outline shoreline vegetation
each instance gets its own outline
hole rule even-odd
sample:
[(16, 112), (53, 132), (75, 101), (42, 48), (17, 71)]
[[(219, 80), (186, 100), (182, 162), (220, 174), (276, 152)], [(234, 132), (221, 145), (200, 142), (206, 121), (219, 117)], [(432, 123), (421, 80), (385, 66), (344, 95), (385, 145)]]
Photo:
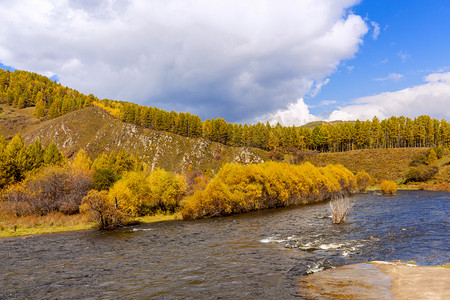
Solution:
[[(45, 234), (98, 229), (98, 224), (92, 221), (84, 214), (67, 215), (57, 212), (44, 216), (28, 216), (9, 218), (4, 218), (0, 220), (0, 238), (7, 238), (20, 237)], [(165, 213), (131, 218), (122, 226), (129, 226), (141, 224), (145, 224), (168, 221), (181, 220), (179, 213)], [(367, 193), (373, 193), (382, 196), (382, 193), (377, 186), (372, 186), (367, 189)], [(415, 186), (401, 186), (397, 189), (403, 191), (416, 190), (420, 190), (416, 184)], [(438, 189), (425, 189), (428, 191), (442, 191)], [(448, 189), (443, 191), (449, 192)]]
[(132, 223), (180, 219), (193, 219), (237, 214), (257, 210), (318, 202), (355, 192), (371, 192), (387, 194), (395, 194), (400, 183), (400, 189), (415, 189), (449, 191), (450, 167), (448, 149), (437, 149), (438, 154), (432, 149), (413, 158), (406, 179), (392, 181), (373, 178), (365, 171), (352, 172), (341, 164), (328, 164), (320, 168), (308, 162), (297, 164), (271, 161), (255, 164), (226, 163), (212, 179), (203, 171), (190, 168), (183, 174), (177, 174), (161, 169), (151, 170), (133, 155), (124, 151), (104, 153), (93, 161), (82, 149), (68, 160), (53, 142), (44, 147), (38, 140), (27, 146), (19, 134), (8, 142), (0, 136), (0, 237), (89, 229), (98, 226), (103, 229), (111, 229)]
[[(8, 143), (0, 137), (0, 184), (3, 189), (0, 194), (0, 237), (7, 237), (98, 228), (109, 229), (134, 224), (180, 219), (193, 219), (237, 214), (257, 210), (318, 202), (355, 192), (370, 192), (378, 194), (395, 194), (397, 190), (417, 189), (435, 191), (450, 191), (448, 150), (440, 151), (438, 158), (432, 149), (425, 155), (421, 154), (409, 163), (413, 172), (409, 176), (419, 179), (428, 176), (428, 170), (433, 170), (433, 177), (423, 183), (412, 180), (380, 181), (363, 171), (355, 173), (340, 164), (328, 164), (321, 168), (307, 162), (296, 164), (270, 161), (264, 163), (244, 165), (236, 163), (226, 163), (212, 179), (202, 171), (189, 169), (185, 174), (176, 174), (162, 169), (150, 170), (131, 154), (124, 151), (116, 153), (103, 154), (92, 162), (86, 153), (81, 150), (68, 160), (54, 143), (44, 146), (37, 140), (27, 147), (19, 134)], [(418, 168), (425, 170), (423, 175)]]

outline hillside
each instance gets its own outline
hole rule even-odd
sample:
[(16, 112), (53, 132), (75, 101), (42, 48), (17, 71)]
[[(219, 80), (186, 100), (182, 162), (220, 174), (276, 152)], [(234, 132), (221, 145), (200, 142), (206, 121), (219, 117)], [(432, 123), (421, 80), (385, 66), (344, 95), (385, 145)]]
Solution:
[(140, 157), (141, 161), (152, 169), (159, 167), (176, 172), (185, 172), (191, 164), (193, 169), (211, 170), (215, 173), (225, 163), (230, 162), (249, 163), (266, 161), (267, 155), (263, 150), (242, 147), (231, 147), (199, 138), (188, 138), (168, 132), (154, 130), (123, 122), (111, 116), (98, 107), (89, 107), (69, 113), (60, 117), (36, 124), (31, 121), (29, 127), (19, 129), (26, 143), (30, 143), (37, 138), (44, 144), (49, 144), (53, 139), (63, 153), (69, 157), (82, 148), (92, 157), (96, 157), (103, 152), (125, 150)]
[(33, 115), (34, 108), (30, 107), (23, 109), (19, 110), (8, 105), (0, 104), (0, 135), (2, 135), (7, 139), (11, 138), (18, 133), (23, 133), (26, 129), (35, 124), (38, 124), (39, 122)]
[(368, 173), (373, 178), (377, 180), (385, 180), (383, 179), (395, 180), (402, 179), (409, 168), (409, 164), (416, 155), (427, 152), (428, 148), (393, 148), (389, 149), (377, 149), (355, 150), (346, 152), (332, 153), (322, 153), (308, 157), (308, 161), (317, 166), (324, 166), (331, 163), (336, 164), (336, 163), (341, 164), (353, 172), (364, 171)]

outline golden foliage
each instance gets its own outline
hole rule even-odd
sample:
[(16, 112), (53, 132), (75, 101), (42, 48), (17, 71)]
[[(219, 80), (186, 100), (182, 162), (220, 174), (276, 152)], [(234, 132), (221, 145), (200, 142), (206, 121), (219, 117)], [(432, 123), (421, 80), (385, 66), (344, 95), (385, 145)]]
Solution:
[(113, 185), (109, 192), (109, 197), (117, 202), (120, 209), (130, 216), (135, 216), (142, 215), (145, 209), (145, 206), (149, 206), (152, 202), (150, 198), (150, 187), (147, 182), (145, 174), (142, 172), (133, 172), (124, 173), (124, 176)]
[(245, 166), (233, 163), (225, 165), (211, 181), (203, 191), (198, 191), (192, 196), (186, 199), (181, 214), (185, 219), (225, 215), (263, 209), (318, 201), (327, 199), (339, 192), (347, 193), (354, 188), (355, 176), (341, 165), (330, 165), (323, 168), (316, 168), (311, 164), (293, 165), (282, 163), (268, 162), (263, 164)]
[(381, 190), (384, 194), (393, 195), (395, 194), (397, 190), (397, 186), (395, 182), (389, 180), (385, 180), (380, 184), (380, 188)]
[(371, 182), (371, 178), (369, 174), (367, 172), (363, 171), (359, 171), (356, 175), (356, 190), (361, 193), (365, 193)]
[(185, 182), (182, 176), (161, 169), (157, 169), (148, 176), (143, 172), (131, 172), (125, 173), (123, 177), (113, 185), (109, 192), (109, 197), (117, 200), (118, 208), (125, 212), (128, 216), (140, 216), (154, 213), (158, 211), (165, 211), (174, 212), (179, 206), (181, 200), (185, 193)]
[(163, 211), (167, 211), (174, 212), (177, 207), (178, 207), (181, 200), (185, 193), (186, 187), (185, 183), (184, 178), (177, 174), (160, 169), (157, 169), (151, 173), (147, 180), (150, 188), (150, 196), (152, 200), (152, 206), (157, 205), (157, 208)]

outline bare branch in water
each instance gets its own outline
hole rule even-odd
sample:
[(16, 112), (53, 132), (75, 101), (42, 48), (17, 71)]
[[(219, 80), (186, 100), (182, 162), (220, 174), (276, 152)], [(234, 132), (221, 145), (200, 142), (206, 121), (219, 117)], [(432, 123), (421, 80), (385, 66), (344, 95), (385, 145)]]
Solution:
[(334, 224), (340, 224), (341, 222), (345, 222), (345, 219), (348, 212), (350, 208), (350, 201), (348, 197), (344, 195), (338, 195), (333, 197), (329, 204), (332, 215), (332, 220)]

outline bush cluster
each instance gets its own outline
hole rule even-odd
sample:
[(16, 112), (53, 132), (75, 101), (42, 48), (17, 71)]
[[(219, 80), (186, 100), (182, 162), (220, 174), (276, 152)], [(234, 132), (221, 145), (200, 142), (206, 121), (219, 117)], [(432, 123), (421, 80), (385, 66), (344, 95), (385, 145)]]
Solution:
[(136, 171), (125, 173), (122, 178), (115, 183), (109, 191), (108, 195), (118, 203), (118, 208), (130, 216), (139, 216), (153, 214), (159, 211), (164, 212), (174, 212), (179, 206), (181, 200), (185, 193), (185, 182), (183, 177), (161, 169), (156, 169), (148, 176), (143, 172), (136, 172)]
[(440, 169), (436, 166), (429, 166), (422, 165), (414, 167), (410, 167), (405, 175), (405, 183), (412, 182), (424, 182), (429, 180), (433, 178), (433, 176), (437, 174), (439, 170)]
[(381, 185), (380, 183), (380, 188), (383, 193), (383, 194), (392, 195), (396, 194), (397, 188), (397, 186), (395, 182), (388, 180), (384, 180), (386, 181), (382, 181)]
[(8, 187), (1, 195), (2, 207), (8, 213), (17, 216), (22, 216), (34, 214), (43, 215), (47, 214), (53, 211), (59, 211), (68, 214), (78, 213), (82, 199), (92, 187), (92, 179), (89, 173), (71, 169), (67, 167), (54, 166), (50, 166), (44, 168), (39, 172), (28, 177), (22, 182)]
[(349, 193), (355, 186), (355, 176), (348, 170), (340, 165), (331, 165), (321, 168), (316, 168), (311, 164), (293, 165), (281, 163), (270, 162), (261, 164), (245, 166), (233, 163), (224, 165), (217, 175), (210, 181), (205, 190), (196, 192), (193, 196), (187, 198), (181, 214), (184, 219), (192, 219), (213, 216), (220, 216), (263, 209), (318, 201), (328, 199), (337, 193)]
[(356, 191), (362, 193), (366, 192), (368, 188), (372, 181), (370, 176), (367, 172), (361, 171), (356, 174)]

